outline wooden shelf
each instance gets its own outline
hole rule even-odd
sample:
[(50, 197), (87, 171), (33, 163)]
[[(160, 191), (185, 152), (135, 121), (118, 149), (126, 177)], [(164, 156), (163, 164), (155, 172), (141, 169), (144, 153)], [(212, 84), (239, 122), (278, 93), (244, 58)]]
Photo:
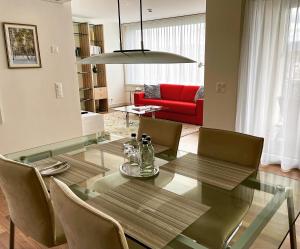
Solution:
[(79, 91), (83, 91), (92, 90), (92, 88), (79, 88)]
[(80, 98), (80, 102), (92, 101), (94, 99), (86, 99), (82, 98), (81, 100)]
[(97, 87), (95, 88), (94, 89), (94, 99), (96, 100), (100, 100), (107, 99), (107, 87)]
[(74, 35), (84, 36), (88, 36), (88, 34), (82, 33), (74, 33)]
[[(108, 101), (107, 90), (106, 73), (106, 69), (105, 65), (96, 65), (98, 72), (94, 74), (91, 67), (95, 65), (79, 65), (77, 73), (81, 75), (79, 78), (81, 83), (79, 89), (81, 97), (80, 98), (81, 105), (84, 110), (92, 112), (99, 112), (103, 113), (108, 112)], [(80, 48), (80, 57), (78, 56), (76, 57), (82, 59), (91, 56), (90, 46), (95, 45), (100, 47), (103, 54), (104, 50), (103, 24), (96, 25), (92, 25), (88, 23), (73, 22), (74, 31), (74, 35), (79, 42)]]

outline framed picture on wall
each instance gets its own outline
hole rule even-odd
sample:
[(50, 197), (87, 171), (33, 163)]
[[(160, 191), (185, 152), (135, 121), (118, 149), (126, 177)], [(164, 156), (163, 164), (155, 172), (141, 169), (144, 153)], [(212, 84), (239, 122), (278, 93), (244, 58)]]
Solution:
[(37, 30), (37, 26), (35, 25), (22, 24), (12, 23), (3, 23), (4, 36), (5, 40), (7, 55), (8, 67), (12, 69), (23, 68), (41, 68), (41, 61), (39, 48), (39, 44)]

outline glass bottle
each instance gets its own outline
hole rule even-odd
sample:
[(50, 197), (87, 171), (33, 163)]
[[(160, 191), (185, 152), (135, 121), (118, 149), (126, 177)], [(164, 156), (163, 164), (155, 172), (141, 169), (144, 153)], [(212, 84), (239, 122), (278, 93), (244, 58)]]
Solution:
[(149, 176), (153, 175), (154, 168), (153, 159), (154, 157), (153, 152), (149, 146), (147, 139), (143, 140), (141, 149), (140, 150), (141, 159), (140, 168), (140, 174), (143, 176)]
[(129, 164), (132, 166), (139, 166), (140, 164), (140, 159), (139, 146), (139, 142), (138, 144), (136, 133), (132, 133), (131, 136), (131, 140), (129, 141), (130, 149), (129, 153), (128, 154)]
[(153, 161), (154, 163), (155, 153), (154, 148), (152, 142), (151, 137), (149, 136), (147, 136), (146, 139), (148, 142), (149, 149), (150, 149), (153, 155)]
[(148, 135), (145, 133), (143, 133), (139, 142), (140, 147), (142, 147), (142, 143), (144, 139), (146, 139)]
[(138, 150), (139, 148), (139, 144), (137, 140), (137, 136), (136, 133), (132, 133), (131, 135), (131, 139), (129, 143), (132, 147), (133, 145), (133, 148)]

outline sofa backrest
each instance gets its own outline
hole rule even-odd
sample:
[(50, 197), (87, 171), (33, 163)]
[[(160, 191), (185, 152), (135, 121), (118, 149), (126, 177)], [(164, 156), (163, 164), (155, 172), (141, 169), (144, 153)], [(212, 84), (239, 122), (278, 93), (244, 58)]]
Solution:
[(180, 101), (181, 99), (181, 93), (184, 86), (182, 85), (164, 84), (160, 84), (161, 98), (167, 100), (173, 100)]
[(199, 86), (178, 85), (172, 84), (160, 84), (161, 97), (162, 99), (179, 101), (190, 102), (194, 102), (195, 95), (197, 91), (199, 88)]
[(195, 102), (195, 96), (199, 88), (199, 86), (184, 86), (181, 93), (181, 98), (180, 96), (181, 101), (188, 102)]

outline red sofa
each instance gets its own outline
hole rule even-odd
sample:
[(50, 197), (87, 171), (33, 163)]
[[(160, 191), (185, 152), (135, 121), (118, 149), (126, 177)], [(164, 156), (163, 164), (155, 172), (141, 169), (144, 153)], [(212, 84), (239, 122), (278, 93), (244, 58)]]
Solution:
[(192, 86), (164, 84), (160, 84), (161, 99), (149, 99), (144, 97), (144, 92), (138, 92), (134, 94), (134, 103), (136, 106), (147, 105), (157, 105), (167, 107), (167, 109), (156, 113), (157, 118), (165, 119), (187, 123), (199, 125), (203, 125), (203, 107), (204, 99), (198, 99), (195, 103), (194, 98), (196, 93), (200, 86)]

